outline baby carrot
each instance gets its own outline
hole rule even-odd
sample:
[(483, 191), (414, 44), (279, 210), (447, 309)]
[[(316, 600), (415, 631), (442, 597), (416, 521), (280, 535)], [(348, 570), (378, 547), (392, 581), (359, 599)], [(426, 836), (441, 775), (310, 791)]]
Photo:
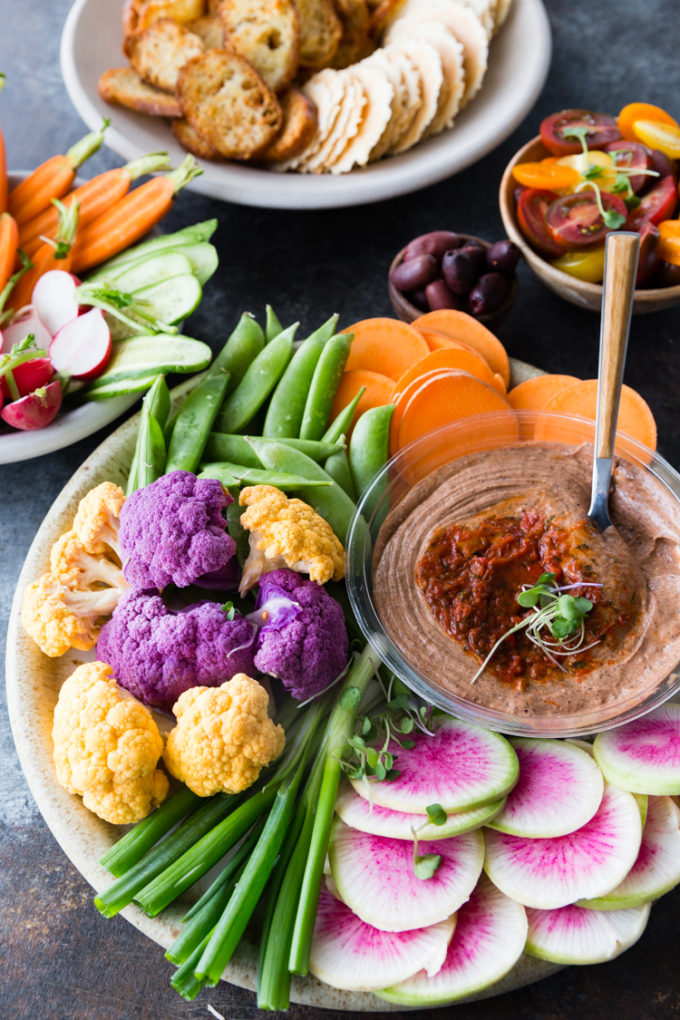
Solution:
[[(6, 152), (4, 138), (0, 130), (0, 214), (5, 213), (7, 209), (8, 199), (8, 180), (7, 175)], [(0, 92), (3, 88), (5, 83), (5, 77), (4, 73), (0, 72)], [(0, 257), (2, 254), (2, 249), (0, 246)]]
[[(127, 194), (131, 183), (143, 175), (169, 169), (170, 165), (166, 151), (143, 156), (122, 167), (103, 172), (72, 191), (64, 199), (64, 205), (69, 207), (75, 199), (80, 203), (79, 227), (80, 232), (90, 222), (97, 218)], [(51, 206), (21, 225), (19, 237), (21, 247), (30, 256), (40, 247), (42, 235), (53, 236), (58, 224), (58, 214), (55, 207)]]
[(30, 302), (35, 284), (41, 275), (52, 269), (61, 269), (68, 272), (71, 267), (71, 257), (73, 241), (77, 231), (79, 208), (77, 200), (68, 209), (58, 199), (54, 199), (59, 214), (57, 231), (53, 240), (46, 240), (32, 259), (32, 267), (17, 283), (10, 296), (10, 306), (17, 310)]
[(79, 273), (91, 268), (119, 253), (148, 233), (170, 209), (176, 193), (203, 171), (190, 154), (177, 169), (168, 174), (155, 177), (135, 189), (97, 218), (89, 223), (78, 237), (73, 249), (72, 272)]
[(101, 146), (104, 132), (109, 122), (105, 120), (100, 131), (90, 133), (69, 149), (65, 155), (55, 155), (43, 163), (12, 189), (9, 195), (8, 208), (20, 227), (49, 207), (51, 199), (63, 197), (71, 189), (78, 167)]
[(0, 215), (0, 292), (3, 290), (10, 277), (15, 262), (18, 246), (18, 228), (16, 222), (10, 214), (3, 211)]

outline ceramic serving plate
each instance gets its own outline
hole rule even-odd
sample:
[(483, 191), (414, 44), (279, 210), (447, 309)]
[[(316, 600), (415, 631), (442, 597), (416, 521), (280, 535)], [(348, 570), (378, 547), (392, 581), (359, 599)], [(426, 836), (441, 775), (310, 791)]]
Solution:
[[(457, 120), (454, 127), (407, 152), (344, 175), (321, 175), (279, 174), (242, 165), (200, 161), (204, 171), (188, 187), (214, 197), (247, 205), (287, 209), (312, 209), (364, 204), (408, 193), (444, 179), (477, 161), (511, 134), (537, 99), (547, 76), (551, 54), (550, 24), (541, 0), (515, 0), (507, 20), (492, 43), (488, 71), (479, 94)], [(61, 44), (61, 69), (67, 90), (76, 109), (89, 127), (98, 128), (105, 116), (112, 119), (104, 142), (127, 160), (152, 151), (168, 150), (175, 164), (187, 155), (175, 140), (165, 120), (147, 116), (106, 103), (97, 92), (98, 77), (108, 68), (123, 66), (120, 4), (109, 0), (75, 0), (65, 24)]]
[[(78, 469), (52, 505), (31, 546), (19, 578), (10, 618), (7, 642), (7, 700), (11, 726), (20, 762), (33, 796), (56, 841), (94, 890), (101, 891), (112, 883), (112, 876), (97, 863), (99, 856), (119, 838), (122, 830), (101, 820), (84, 808), (79, 797), (69, 794), (57, 784), (52, 761), (51, 731), (53, 711), (61, 683), (82, 662), (94, 659), (94, 651), (88, 653), (72, 650), (62, 657), (52, 659), (44, 655), (22, 629), (19, 616), (24, 587), (48, 569), (49, 550), (59, 535), (70, 527), (78, 503), (88, 490), (105, 479), (124, 485), (137, 434), (140, 416), (136, 414), (109, 436)], [(393, 1012), (399, 1009), (366, 992), (344, 992), (329, 987), (312, 978), (293, 978), (291, 1000), (321, 1007), (356, 1011)], [(132, 924), (166, 950), (175, 938), (180, 919), (186, 911), (189, 894), (152, 920), (132, 905), (121, 913)], [(508, 976), (478, 997), (500, 994), (545, 977), (561, 968), (523, 956)], [(223, 975), (227, 981), (250, 990), (256, 987), (256, 947), (243, 944)], [(188, 381), (172, 391), (175, 402), (189, 391), (194, 381)], [(516, 362), (513, 368), (517, 380), (536, 371)]]

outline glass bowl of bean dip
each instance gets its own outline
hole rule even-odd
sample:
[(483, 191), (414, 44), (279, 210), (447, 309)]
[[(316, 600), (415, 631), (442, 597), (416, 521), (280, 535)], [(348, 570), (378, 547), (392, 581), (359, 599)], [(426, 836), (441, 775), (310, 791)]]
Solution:
[(595, 424), (574, 416), (524, 411), (483, 415), (441, 428), (401, 450), (377, 476), (359, 504), (347, 540), (347, 582), (350, 600), (362, 630), (389, 668), (423, 699), (457, 716), (509, 734), (537, 736), (574, 736), (591, 734), (639, 717), (680, 690), (680, 476), (661, 456), (622, 434), (617, 439), (610, 505), (613, 526), (601, 534), (588, 518)]

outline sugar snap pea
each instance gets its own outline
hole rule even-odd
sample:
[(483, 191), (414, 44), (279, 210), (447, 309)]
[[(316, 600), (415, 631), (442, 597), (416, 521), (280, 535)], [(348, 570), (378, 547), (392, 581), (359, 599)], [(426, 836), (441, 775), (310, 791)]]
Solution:
[(338, 334), (328, 340), (318, 361), (307, 397), (300, 432), (300, 438), (321, 439), (326, 429), (331, 408), (349, 352), (352, 334)]
[(268, 437), (298, 437), (302, 423), (306, 401), (316, 367), (324, 348), (324, 341), (313, 336), (306, 339), (296, 351), (273, 392), (269, 403), (261, 434)]
[(247, 426), (274, 388), (284, 371), (291, 357), (293, 338), (299, 323), (295, 323), (264, 347), (247, 368), (242, 378), (236, 387), (227, 397), (218, 416), (216, 427), (218, 431), (228, 433), (240, 432)]
[(351, 402), (337, 414), (320, 440), (324, 442), (336, 443), (344, 433), (345, 436), (348, 432), (358, 404), (366, 389), (363, 385)]
[(226, 394), (230, 374), (223, 372), (212, 373), (210, 369), (206, 375), (186, 397), (177, 413), (168, 446), (166, 472), (180, 469), (195, 472), (202, 458), (204, 449), (216, 417)]
[(211, 370), (227, 372), (229, 376), (228, 392), (235, 389), (241, 381), (250, 365), (264, 348), (264, 333), (252, 314), (247, 312), (242, 314), (235, 328), (230, 335), (222, 349), (211, 366)]
[(147, 453), (142, 448), (150, 438), (154, 438), (154, 448), (158, 453), (158, 460), (160, 464), (160, 453), (161, 445), (155, 430), (153, 437), (143, 422), (144, 416), (149, 415), (156, 421), (161, 432), (163, 459), (157, 478), (165, 471), (165, 444), (162, 433), (163, 428), (169, 415), (171, 400), (168, 388), (164, 376), (160, 374), (145, 395), (142, 406), (141, 419), (126, 488), (126, 496), (144, 484), (139, 479), (139, 466), (141, 461), (147, 458)]
[(334, 313), (320, 326), (310, 335), (309, 339), (318, 339), (322, 340), (324, 344), (334, 336), (335, 330), (339, 317), (338, 313)]
[[(250, 436), (239, 434), (228, 434), (213, 432), (209, 438), (204, 451), (204, 460), (209, 461), (230, 461), (253, 467), (259, 467), (263, 466), (253, 449)], [(302, 440), (295, 438), (282, 438), (278, 441), (300, 450), (319, 463), (336, 451), (336, 444), (310, 440)]]
[(265, 343), (268, 343), (281, 333), (283, 331), (283, 327), (278, 317), (270, 305), (266, 305), (266, 319), (264, 335), (265, 337)]
[(389, 453), (389, 442), (390, 424), (395, 405), (391, 404), (368, 409), (360, 416), (353, 431), (349, 448), (349, 462), (357, 494), (362, 497), (376, 474), (386, 464)]
[(282, 490), (329, 486), (333, 484), (332, 479), (322, 480), (316, 479), (312, 480), (289, 472), (270, 470), (266, 468), (256, 468), (229, 462), (203, 463), (198, 478), (218, 478), (226, 487), (261, 484), (274, 486)]
[(323, 466), (326, 471), (354, 502), (356, 502), (356, 496), (346, 448), (342, 442), (337, 448), (325, 461)]
[[(262, 440), (252, 438), (252, 445), (263, 464), (272, 471), (285, 471), (313, 480), (332, 481), (326, 471), (318, 464), (299, 450), (279, 442)], [(340, 541), (344, 544), (350, 520), (355, 508), (354, 502), (350, 498), (335, 482), (329, 487), (309, 489), (305, 494), (306, 501), (328, 522)]]

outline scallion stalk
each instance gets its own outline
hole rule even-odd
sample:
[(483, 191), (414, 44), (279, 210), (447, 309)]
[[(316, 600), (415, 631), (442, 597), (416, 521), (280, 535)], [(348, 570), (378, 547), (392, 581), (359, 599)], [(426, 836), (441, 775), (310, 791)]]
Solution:
[(137, 824), (101, 856), (98, 862), (116, 877), (120, 877), (142, 858), (146, 852), (194, 809), (201, 802), (201, 798), (186, 787), (181, 787), (177, 792), (146, 818)]

